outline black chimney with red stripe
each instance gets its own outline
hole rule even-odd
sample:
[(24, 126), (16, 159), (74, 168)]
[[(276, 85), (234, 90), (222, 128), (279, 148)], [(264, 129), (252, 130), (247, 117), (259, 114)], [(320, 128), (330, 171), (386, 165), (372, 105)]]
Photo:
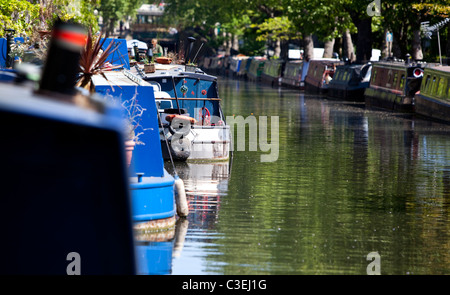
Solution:
[(79, 70), (79, 61), (81, 52), (87, 41), (87, 33), (85, 28), (79, 24), (64, 22), (58, 20), (55, 24), (52, 33), (52, 37), (45, 66), (42, 74), (42, 78), (40, 82), (40, 90), (44, 91), (48, 91), (71, 95), (75, 93), (74, 87), (76, 83), (77, 77)]

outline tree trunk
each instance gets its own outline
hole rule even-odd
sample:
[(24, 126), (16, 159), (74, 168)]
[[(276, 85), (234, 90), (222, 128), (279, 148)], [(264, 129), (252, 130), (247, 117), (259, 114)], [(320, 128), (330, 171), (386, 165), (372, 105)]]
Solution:
[(357, 49), (356, 56), (356, 60), (360, 62), (366, 62), (370, 60), (372, 53), (372, 28), (371, 26), (372, 18), (366, 18), (361, 20), (357, 24), (358, 34)]
[(277, 38), (277, 40), (275, 42), (274, 54), (273, 57), (279, 58), (281, 53), (281, 42), (279, 38)]
[(335, 43), (335, 39), (334, 38), (330, 40), (326, 40), (324, 45), (324, 49), (323, 58), (331, 58), (333, 54), (334, 44)]
[(239, 39), (237, 35), (235, 34), (233, 34), (232, 37), (233, 42), (232, 45), (232, 49), (238, 52), (239, 52)]
[(289, 51), (289, 40), (283, 40), (285, 41), (281, 41), (281, 49), (280, 58), (284, 60), (286, 60), (288, 59)]
[(348, 59), (350, 62), (354, 62), (356, 59), (352, 38), (349, 29), (345, 29), (347, 30), (344, 33), (344, 38), (343, 36), (344, 42), (344, 48), (343, 57)]
[(386, 28), (384, 31), (383, 38), (384, 38), (382, 43), (381, 54), (381, 58), (384, 59), (388, 58), (390, 53), (393, 52), (389, 50), (389, 45), (387, 41), (386, 40), (386, 36), (389, 31)]
[(420, 30), (416, 30), (413, 32), (412, 55), (412, 59), (415, 60), (422, 60), (423, 58), (423, 56), (421, 42)]
[(304, 60), (307, 61), (314, 57), (314, 46), (313, 41), (312, 34), (308, 34), (304, 36)]

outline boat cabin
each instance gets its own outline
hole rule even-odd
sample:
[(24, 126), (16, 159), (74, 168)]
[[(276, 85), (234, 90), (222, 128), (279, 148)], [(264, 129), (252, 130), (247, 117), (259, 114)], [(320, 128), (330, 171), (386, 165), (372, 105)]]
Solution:
[(340, 60), (336, 59), (314, 59), (309, 62), (309, 65), (307, 75), (305, 79), (305, 88), (308, 90), (323, 92), (327, 92), (329, 84), (333, 77), (335, 72), (336, 66), (344, 64)]
[(409, 111), (413, 111), (413, 98), (416, 92), (420, 90), (420, 86), (423, 74), (423, 66), (420, 64), (407, 64), (399, 62), (381, 62), (373, 64), (370, 86), (365, 91), (365, 101), (367, 106), (379, 107), (394, 110)]
[(280, 85), (281, 83), (280, 78), (281, 78), (284, 68), (285, 62), (282, 60), (269, 60), (264, 63), (264, 67), (263, 70), (261, 74), (261, 79), (263, 83), (270, 84), (271, 86)]
[(337, 66), (333, 78), (329, 84), (329, 89), (328, 96), (333, 97), (344, 99), (351, 99), (355, 101), (364, 101), (364, 94), (365, 88), (369, 87), (371, 74), (372, 70), (372, 66), (371, 62), (366, 64), (353, 64), (343, 65)]
[(266, 62), (265, 58), (255, 57), (251, 60), (247, 73), (247, 78), (251, 81), (261, 81), (261, 75), (263, 71), (265, 62)]
[(450, 122), (450, 66), (437, 66), (435, 67), (429, 67), (425, 68), (424, 73), (419, 93), (416, 94), (415, 99), (415, 111), (419, 114), (432, 118), (448, 122)]
[(282, 85), (285, 86), (289, 86), (302, 89), (304, 88), (304, 77), (302, 77), (302, 75), (303, 61), (298, 60), (296, 61), (291, 61), (287, 63), (286, 64), (281, 81)]

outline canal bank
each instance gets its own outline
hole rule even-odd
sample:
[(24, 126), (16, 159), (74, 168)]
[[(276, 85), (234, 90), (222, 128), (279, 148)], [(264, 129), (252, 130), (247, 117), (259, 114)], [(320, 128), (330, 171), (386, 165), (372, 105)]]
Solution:
[[(188, 174), (180, 175), (185, 182), (192, 211), (188, 217), (189, 224), (182, 249), (172, 261), (171, 274), (367, 274), (368, 253), (377, 252), (381, 258), (381, 274), (450, 274), (449, 242), (450, 152), (450, 127), (444, 124), (418, 119), (406, 114), (366, 110), (363, 104), (330, 100), (322, 96), (224, 78), (219, 78), (219, 87), (225, 115), (260, 116), (279, 116), (280, 128), (279, 133), (280, 147), (278, 160), (272, 163), (261, 163), (259, 151), (235, 152), (229, 176), (214, 167), (192, 179), (195, 168)], [(216, 185), (213, 190), (203, 187), (212, 184)]]

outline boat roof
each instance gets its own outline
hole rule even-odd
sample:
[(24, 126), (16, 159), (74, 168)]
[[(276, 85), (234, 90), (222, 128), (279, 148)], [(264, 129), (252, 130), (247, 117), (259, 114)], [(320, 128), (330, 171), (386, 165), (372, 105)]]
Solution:
[[(163, 64), (155, 63), (156, 71), (153, 73), (145, 73), (143, 77), (144, 80), (152, 80), (152, 78), (176, 77), (182, 78), (187, 77), (185, 78), (190, 78), (211, 81), (218, 81), (216, 76), (209, 75), (202, 71), (201, 69), (197, 68), (196, 72), (185, 72), (185, 65), (171, 64)], [(137, 74), (137, 71), (134, 67), (131, 71), (132, 73)]]
[(432, 67), (428, 67), (424, 70), (427, 72), (432, 70), (433, 71), (438, 71), (443, 72), (450, 74), (450, 66), (436, 66)]
[(395, 61), (379, 61), (377, 62), (373, 62), (373, 65), (377, 67), (392, 68), (403, 68), (420, 67), (422, 68), (426, 65), (422, 63), (411, 62), (410, 64), (406, 64), (405, 62)]

